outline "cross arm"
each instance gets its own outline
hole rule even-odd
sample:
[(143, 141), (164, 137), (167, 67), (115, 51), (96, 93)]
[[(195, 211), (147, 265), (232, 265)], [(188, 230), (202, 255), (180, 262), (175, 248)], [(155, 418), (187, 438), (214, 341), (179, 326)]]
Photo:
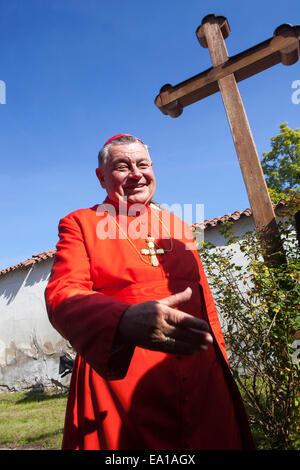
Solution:
[[(219, 91), (218, 81), (228, 75), (233, 74), (237, 82), (241, 81), (247, 78), (263, 71), (281, 62), (285, 65), (292, 65), (299, 59), (300, 51), (300, 25), (292, 26), (287, 24), (283, 24), (274, 31), (273, 37), (234, 56), (230, 57), (223, 63), (217, 66), (212, 67), (197, 75), (174, 86), (168, 84), (163, 86), (155, 100), (155, 104), (163, 113), (172, 117), (177, 117), (182, 113), (183, 108), (191, 104), (215, 93)], [(207, 47), (200, 26), (196, 32), (199, 42), (203, 47)], [(224, 37), (228, 36), (228, 30), (226, 33), (222, 32)]]

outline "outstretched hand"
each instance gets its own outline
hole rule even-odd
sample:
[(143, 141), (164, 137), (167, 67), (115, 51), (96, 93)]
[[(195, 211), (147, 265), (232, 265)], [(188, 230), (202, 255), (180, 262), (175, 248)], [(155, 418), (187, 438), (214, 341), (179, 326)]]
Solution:
[(124, 313), (119, 324), (119, 333), (124, 340), (143, 348), (181, 355), (188, 355), (192, 354), (198, 350), (207, 348), (208, 344), (213, 342), (207, 322), (175, 308), (189, 300), (193, 292), (189, 287), (183, 291), (158, 301), (149, 301), (142, 303), (131, 305)]

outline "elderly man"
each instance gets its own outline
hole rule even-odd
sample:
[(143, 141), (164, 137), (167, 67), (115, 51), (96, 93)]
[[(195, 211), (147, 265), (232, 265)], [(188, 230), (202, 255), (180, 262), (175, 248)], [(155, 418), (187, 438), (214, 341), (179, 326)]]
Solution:
[(52, 271), (45, 295), (50, 322), (71, 344), (77, 353), (70, 386), (62, 449), (94, 449), (113, 450), (144, 449), (160, 450), (197, 449), (248, 449), (254, 447), (242, 401), (229, 370), (223, 338), (213, 300), (195, 245), (191, 241), (192, 236), (186, 224), (174, 215), (151, 204), (156, 185), (148, 147), (139, 139), (126, 133), (109, 138), (99, 153), (99, 166), (95, 173), (108, 195), (103, 204), (73, 212), (62, 219), (59, 225), (59, 241)]

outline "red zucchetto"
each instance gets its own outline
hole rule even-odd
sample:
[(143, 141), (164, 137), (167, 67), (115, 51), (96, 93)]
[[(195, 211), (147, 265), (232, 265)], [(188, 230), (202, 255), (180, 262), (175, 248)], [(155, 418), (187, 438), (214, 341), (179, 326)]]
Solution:
[[(129, 136), (134, 137), (136, 136), (134, 136), (130, 134), (118, 134), (112, 137), (108, 140), (107, 141), (104, 145), (105, 146), (112, 141), (120, 137), (125, 136)], [(142, 143), (143, 143), (142, 140), (136, 137), (136, 138), (137, 139)]]

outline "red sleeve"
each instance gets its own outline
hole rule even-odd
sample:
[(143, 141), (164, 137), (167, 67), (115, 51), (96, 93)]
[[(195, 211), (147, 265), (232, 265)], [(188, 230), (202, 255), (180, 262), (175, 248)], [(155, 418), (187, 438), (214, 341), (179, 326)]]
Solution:
[(73, 216), (69, 215), (61, 220), (59, 226), (59, 240), (52, 270), (45, 292), (45, 298), (49, 320), (54, 327), (63, 337), (67, 339), (77, 353), (98, 373), (106, 379), (119, 379), (125, 376), (133, 353), (134, 347), (130, 345), (125, 345), (117, 347), (115, 342), (117, 329), (121, 317), (130, 304), (115, 299), (93, 290), (93, 283), (90, 273), (90, 263), (80, 225)]

